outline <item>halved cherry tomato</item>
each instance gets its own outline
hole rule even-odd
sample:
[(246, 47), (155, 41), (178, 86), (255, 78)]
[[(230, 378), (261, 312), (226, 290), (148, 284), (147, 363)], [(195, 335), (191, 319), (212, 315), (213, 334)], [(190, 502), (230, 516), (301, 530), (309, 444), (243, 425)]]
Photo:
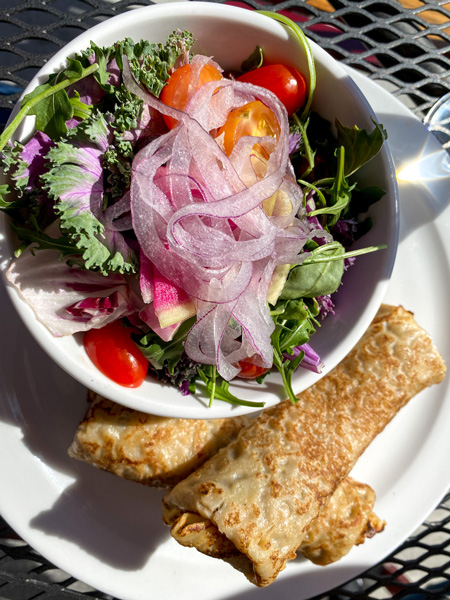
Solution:
[(242, 137), (247, 135), (252, 136), (267, 136), (277, 137), (280, 132), (280, 126), (272, 110), (270, 109), (259, 100), (255, 100), (242, 106), (230, 112), (224, 125), (218, 130), (217, 135), (218, 136), (224, 133), (224, 147), (225, 153), (229, 156), (238, 140)]
[(238, 77), (236, 80), (253, 84), (269, 90), (273, 92), (285, 106), (289, 115), (291, 115), (304, 105), (306, 94), (306, 81), (303, 75), (299, 71), (292, 67), (278, 64), (266, 65), (248, 72)]
[(119, 321), (115, 321), (103, 327), (87, 331), (84, 336), (84, 347), (89, 357), (96, 367), (105, 375), (120, 385), (131, 388), (140, 387), (147, 373), (148, 362), (131, 338), (131, 333), (138, 331), (132, 328), (123, 326)]
[(254, 379), (259, 377), (263, 375), (269, 371), (269, 369), (254, 364), (248, 360), (238, 361), (238, 365), (241, 369), (237, 376), (245, 379)]
[[(185, 110), (188, 100), (188, 95), (191, 76), (191, 65), (187, 64), (180, 67), (173, 72), (163, 89), (160, 96), (160, 100), (165, 104), (179, 110)], [(216, 68), (211, 65), (204, 65), (201, 69), (194, 89), (196, 90), (206, 83), (222, 79), (222, 75)], [(165, 115), (163, 117), (170, 130), (177, 125), (178, 121), (169, 116)]]

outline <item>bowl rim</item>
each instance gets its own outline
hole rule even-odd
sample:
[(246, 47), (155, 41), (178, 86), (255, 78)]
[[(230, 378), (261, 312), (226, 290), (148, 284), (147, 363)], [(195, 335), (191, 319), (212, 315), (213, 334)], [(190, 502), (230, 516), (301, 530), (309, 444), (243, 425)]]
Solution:
[[(5, 278), (6, 266), (2, 264), (2, 277), (9, 296), (17, 312), (28, 330), (42, 348), (60, 367), (85, 386), (125, 406), (157, 415), (184, 418), (217, 418), (252, 413), (257, 409), (242, 406), (236, 407), (218, 401), (209, 409), (205, 403), (198, 402), (198, 407), (187, 402), (185, 408), (179, 406), (173, 407), (164, 400), (156, 404), (152, 398), (141, 401), (136, 393), (139, 388), (134, 389), (124, 388), (110, 381), (91, 364), (81, 365), (61, 351), (60, 344), (54, 342), (63, 338), (54, 338), (37, 319), (32, 310)], [(36, 74), (22, 93), (9, 119), (8, 124), (19, 109), (20, 99), (59, 66), (73, 53), (89, 45), (90, 41), (112, 25), (119, 25), (125, 29), (142, 18), (156, 19), (160, 16), (171, 16), (181, 18), (186, 15), (219, 18), (225, 17), (244, 21), (244, 15), (252, 14), (252, 26), (271, 30), (280, 35), (287, 33), (282, 24), (254, 11), (235, 6), (197, 1), (187, 2), (173, 2), (142, 7), (110, 18), (85, 31), (62, 47)], [(358, 318), (356, 332), (352, 329), (345, 353), (340, 352), (340, 359), (329, 365), (320, 376), (304, 377), (306, 383), (301, 389), (307, 388), (334, 367), (363, 334), (381, 304), (394, 266), (399, 236), (399, 197), (394, 164), (388, 145), (384, 143), (381, 152), (390, 184), (389, 191), (392, 197), (389, 207), (391, 221), (390, 246), (383, 264), (381, 281), (376, 282), (370, 301)], [(334, 59), (316, 43), (308, 38), (316, 58), (334, 67), (350, 92), (364, 108), (368, 116), (376, 120), (376, 116), (362, 92), (341, 64)], [(157, 394), (165, 385), (153, 379), (150, 384)], [(1, 216), (0, 232), (8, 227), (6, 214)], [(270, 407), (282, 398), (265, 406)], [(19, 137), (25, 134), (19, 130)]]

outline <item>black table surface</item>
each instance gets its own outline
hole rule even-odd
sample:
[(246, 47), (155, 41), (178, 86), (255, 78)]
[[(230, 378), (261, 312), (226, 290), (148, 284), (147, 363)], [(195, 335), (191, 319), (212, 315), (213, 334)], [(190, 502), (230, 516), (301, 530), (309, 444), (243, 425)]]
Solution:
[[(450, 3), (446, 0), (289, 0), (278, 3), (269, 0), (240, 0), (226, 3), (253, 8), (282, 12), (303, 25), (308, 35), (343, 63), (359, 69), (372, 79), (382, 82), (420, 118), (424, 117), (437, 100), (450, 91)], [(58, 49), (85, 30), (110, 17), (153, 2), (137, 0), (0, 0), (0, 126), (6, 122), (12, 108), (29, 80)], [(325, 600), (404, 598), (411, 600), (441, 599), (450, 598), (450, 491), (419, 529), (392, 554), (356, 579), (315, 598)], [(0, 516), (0, 599), (17, 600), (73, 598), (78, 600), (88, 597), (107, 599), (111, 597), (88, 586), (55, 567), (20, 538)]]

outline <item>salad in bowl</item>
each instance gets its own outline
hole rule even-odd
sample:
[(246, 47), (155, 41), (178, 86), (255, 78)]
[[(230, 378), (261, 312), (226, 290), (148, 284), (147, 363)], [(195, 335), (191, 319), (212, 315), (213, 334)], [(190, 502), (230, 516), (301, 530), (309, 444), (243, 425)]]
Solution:
[[(8, 256), (3, 276), (15, 306), (44, 349), (73, 376), (97, 392), (130, 407), (156, 414), (207, 419), (261, 409), (286, 397), (295, 403), (297, 394), (337, 364), (360, 337), (377, 310), (394, 261), (397, 231), (397, 205), (395, 181), (384, 129), (348, 75), (289, 19), (272, 13), (253, 13), (233, 7), (191, 2), (185, 4), (152, 6), (112, 19), (77, 38), (51, 60), (29, 86), (1, 138), (0, 150), (5, 181), (0, 190)], [(224, 42), (232, 29), (235, 45)]]

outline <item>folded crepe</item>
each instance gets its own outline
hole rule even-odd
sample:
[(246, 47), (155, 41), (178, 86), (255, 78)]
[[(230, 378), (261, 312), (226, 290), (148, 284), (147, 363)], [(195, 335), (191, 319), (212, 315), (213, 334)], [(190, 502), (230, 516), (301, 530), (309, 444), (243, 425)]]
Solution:
[[(124, 407), (90, 390), (88, 394), (90, 405), (84, 418), (80, 424), (68, 452), (70, 456), (127, 479), (155, 487), (171, 487), (186, 477), (222, 447), (234, 440), (240, 430), (254, 418), (247, 416), (226, 419), (206, 420), (189, 420), (157, 417)], [(339, 485), (330, 502), (311, 528), (301, 551), (306, 558), (318, 564), (324, 565), (336, 561), (349, 552), (353, 545), (359, 544), (384, 528), (384, 523), (372, 511), (375, 500), (375, 492), (368, 486), (348, 477)], [(187, 516), (172, 533), (182, 545), (189, 545), (193, 527), (198, 540), (200, 524), (197, 516), (192, 522)], [(210, 537), (210, 524), (204, 521), (204, 534)], [(237, 554), (236, 548), (232, 545), (232, 553)]]
[[(298, 550), (306, 559), (323, 566), (339, 560), (349, 552), (353, 546), (362, 544), (365, 540), (384, 530), (385, 524), (372, 510), (375, 500), (375, 493), (371, 487), (347, 476), (339, 485), (329, 501), (320, 512), (317, 518), (309, 528)], [(211, 520), (194, 513), (185, 512), (176, 521), (171, 529), (171, 534), (182, 546), (193, 547), (211, 557), (224, 559), (245, 566), (245, 560), (242, 560), (241, 554), (231, 540), (218, 530)]]
[(155, 487), (171, 487), (186, 477), (222, 447), (229, 443), (249, 421), (250, 417), (244, 416), (229, 418), (202, 420), (179, 419), (154, 416), (121, 406), (89, 390), (88, 396), (91, 403), (83, 420), (80, 424), (68, 452), (71, 457), (87, 462), (103, 470), (109, 471), (121, 477)]
[(289, 560), (295, 558), (298, 549), (308, 541), (308, 532), (340, 484), (349, 473), (364, 450), (409, 400), (426, 387), (441, 382), (445, 373), (445, 365), (427, 333), (417, 325), (412, 314), (400, 307), (383, 306), (358, 344), (336, 368), (299, 396), (295, 406), (285, 401), (263, 412), (240, 432), (237, 438), (170, 491), (163, 499), (163, 518), (176, 539), (184, 522), (199, 520), (198, 537), (193, 526), (188, 544), (207, 554), (221, 557), (240, 570), (257, 586), (265, 586), (273, 582)]
[(324, 566), (339, 560), (349, 552), (353, 546), (361, 545), (365, 540), (384, 530), (385, 524), (372, 510), (375, 500), (375, 491), (369, 486), (359, 482), (348, 476), (338, 486), (317, 518), (308, 529), (299, 548), (299, 553), (316, 564)]

